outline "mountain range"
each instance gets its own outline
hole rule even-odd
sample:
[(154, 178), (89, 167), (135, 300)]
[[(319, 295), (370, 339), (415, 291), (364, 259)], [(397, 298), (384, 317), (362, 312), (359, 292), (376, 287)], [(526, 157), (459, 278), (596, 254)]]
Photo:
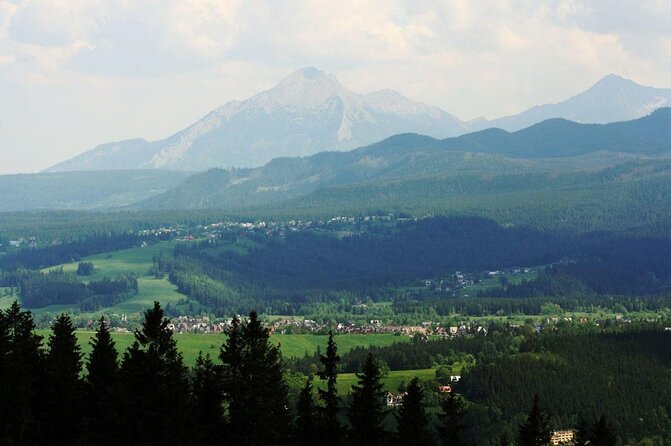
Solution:
[(548, 120), (523, 130), (511, 133), (498, 129), (491, 129), (442, 140), (415, 134), (397, 135), (369, 146), (347, 152), (323, 152), (309, 157), (277, 158), (264, 166), (252, 169), (214, 169), (194, 175), (177, 187), (138, 203), (134, 207), (146, 209), (240, 208), (249, 206), (271, 204), (303, 195), (327, 187), (357, 184), (374, 181), (411, 180), (420, 178), (454, 176), (467, 174), (490, 175), (598, 170), (636, 159), (671, 156), (671, 108), (662, 108), (645, 117), (636, 120), (607, 124), (580, 124), (561, 119)]
[(173, 169), (197, 171), (220, 166), (256, 167), (280, 156), (304, 156), (327, 150), (348, 150), (377, 141), (398, 133), (413, 132), (442, 137), (463, 133), (467, 130), (466, 124), (454, 116), (436, 107), (413, 101), (392, 90), (382, 90), (363, 95), (351, 91), (338, 82), (335, 76), (313, 68), (304, 68), (293, 73), (271, 89), (260, 93), (246, 100), (230, 102), (211, 112), (191, 126), (163, 140), (152, 142), (140, 139), (103, 144), (72, 159), (51, 167), (48, 171), (131, 169)]
[(274, 158), (307, 156), (324, 151), (344, 151), (367, 145), (400, 133), (415, 133), (441, 139), (489, 128), (517, 131), (548, 119), (561, 118), (580, 123), (605, 123), (639, 118), (658, 108), (671, 105), (671, 90), (643, 86), (615, 75), (606, 76), (587, 91), (562, 102), (534, 107), (517, 115), (489, 121), (482, 119), (466, 122), (437, 107), (413, 101), (392, 90), (382, 90), (366, 94), (357, 94), (343, 86), (334, 75), (309, 67), (294, 72), (274, 87), (243, 101), (230, 102), (211, 112), (191, 126), (163, 140), (150, 142), (141, 138), (104, 144), (50, 168), (48, 172), (148, 169), (163, 169), (201, 171), (216, 167), (259, 167)]
[(582, 206), (599, 207), (605, 202), (622, 204), (610, 214), (627, 211), (630, 215), (654, 219), (649, 213), (658, 210), (666, 215), (671, 169), (671, 108), (661, 108), (643, 118), (607, 124), (581, 124), (562, 119), (550, 119), (516, 132), (492, 129), (444, 139), (409, 133), (396, 135), (376, 143), (347, 152), (327, 151), (305, 157), (280, 157), (258, 168), (217, 168), (197, 173), (159, 169), (114, 171), (68, 172), (0, 176), (0, 211), (52, 209), (94, 209), (167, 210), (214, 209), (240, 215), (322, 215), (337, 212), (368, 212), (375, 209), (390, 209), (407, 212), (487, 211), (489, 216), (505, 221), (507, 214), (496, 216), (496, 209), (527, 209), (532, 205), (546, 213), (548, 204), (564, 206), (561, 212), (574, 213)]

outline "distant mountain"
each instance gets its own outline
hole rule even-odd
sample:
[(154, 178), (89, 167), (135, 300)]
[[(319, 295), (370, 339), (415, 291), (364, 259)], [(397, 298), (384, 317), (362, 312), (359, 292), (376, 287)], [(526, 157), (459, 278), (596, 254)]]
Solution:
[(246, 100), (230, 102), (213, 111), (191, 126), (163, 140), (153, 142), (137, 139), (104, 144), (46, 170), (51, 172), (81, 170), (148, 169), (204, 170), (214, 167), (253, 167), (262, 165), (274, 158), (285, 156), (305, 156), (327, 150), (349, 150), (404, 132), (420, 133), (440, 138), (462, 134), (467, 130), (466, 124), (454, 116), (436, 107), (412, 101), (392, 90), (382, 90), (364, 95), (354, 93), (339, 83), (335, 76), (313, 68), (304, 68), (293, 73), (271, 89), (260, 93)]
[(657, 155), (671, 152), (671, 108), (660, 108), (644, 118), (628, 121), (605, 124), (581, 124), (563, 119), (550, 119), (525, 129), (510, 133), (500, 129), (490, 129), (444, 140), (442, 146), (445, 150), (451, 150), (490, 153), (518, 158), (532, 158), (578, 156), (598, 151), (604, 151), (644, 155)]
[(647, 115), (658, 108), (671, 106), (671, 89), (664, 89), (645, 86), (640, 85), (630, 80), (612, 74), (603, 78), (588, 90), (569, 99), (558, 103), (535, 106), (519, 114), (489, 121), (481, 119), (468, 122), (471, 130), (477, 130), (489, 128), (499, 128), (509, 131), (516, 131), (546, 120), (554, 118), (561, 118), (580, 123), (606, 123), (636, 119)]
[(303, 158), (278, 158), (262, 167), (252, 169), (212, 170), (192, 176), (178, 187), (135, 205), (142, 209), (237, 208), (275, 203), (330, 187), (365, 183), (373, 181), (409, 180), (470, 174), (485, 175), (518, 174), (541, 172), (560, 172), (599, 169), (623, 163), (636, 158), (671, 154), (671, 109), (660, 109), (649, 116), (633, 121), (601, 125), (585, 125), (563, 120), (550, 120), (514, 133), (493, 129), (443, 140), (412, 134), (397, 135), (375, 144), (348, 152), (326, 152)]
[(157, 195), (181, 184), (189, 175), (184, 172), (163, 171), (159, 170), (141, 171), (76, 172), (6, 175), (0, 176), (0, 212), (14, 211), (70, 209), (107, 209), (119, 207)]

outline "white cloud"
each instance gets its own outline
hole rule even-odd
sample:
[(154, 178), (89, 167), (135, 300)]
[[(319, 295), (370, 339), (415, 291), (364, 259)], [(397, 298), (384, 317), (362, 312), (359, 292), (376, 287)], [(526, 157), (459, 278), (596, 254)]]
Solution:
[[(36, 134), (52, 135), (48, 157), (37, 157), (32, 169), (68, 156), (111, 138), (164, 136), (229, 99), (241, 99), (273, 84), (297, 67), (312, 65), (335, 72), (348, 87), (363, 92), (388, 87), (443, 108), (464, 118), (485, 115), (491, 117), (515, 112), (535, 104), (563, 99), (584, 89), (604, 75), (615, 72), (643, 83), (671, 86), (671, 2), (659, 0), (628, 1), (566, 0), (453, 0), (342, 0), (338, 2), (307, 0), (242, 1), (238, 0), (21, 0), (14, 2), (0, 0), (0, 120), (9, 113), (19, 120), (17, 125), (0, 129), (0, 151), (45, 150)], [(62, 111), (59, 125), (53, 124), (54, 117), (23, 111), (28, 107)], [(77, 122), (87, 122), (76, 133)]]

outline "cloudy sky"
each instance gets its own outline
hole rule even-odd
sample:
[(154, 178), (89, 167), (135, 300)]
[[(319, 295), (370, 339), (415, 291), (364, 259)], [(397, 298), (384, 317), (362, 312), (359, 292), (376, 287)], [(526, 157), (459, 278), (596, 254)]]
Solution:
[(390, 87), (414, 99), (434, 104), (466, 120), (481, 115), (492, 118), (515, 113), (536, 104), (559, 101), (588, 88), (605, 74), (616, 73), (646, 85), (671, 87), (671, 0), (531, 1), (501, 0), (383, 0), (377, 1), (243, 0), (38, 0), (0, 0), (0, 173), (37, 171), (105, 142), (135, 137), (159, 139), (183, 128), (217, 106), (234, 99), (242, 99), (271, 86), (299, 67), (314, 66), (336, 74), (341, 82), (358, 93)]

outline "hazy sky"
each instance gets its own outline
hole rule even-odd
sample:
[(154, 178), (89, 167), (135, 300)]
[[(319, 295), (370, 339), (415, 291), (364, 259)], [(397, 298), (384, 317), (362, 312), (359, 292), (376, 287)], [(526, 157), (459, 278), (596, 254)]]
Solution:
[(466, 120), (481, 115), (491, 118), (514, 113), (536, 104), (559, 101), (588, 88), (605, 74), (616, 73), (646, 85), (671, 87), (671, 0), (533, 1), (496, 0), (322, 1), (297, 0), (241, 1), (213, 0), (52, 0), (26, 1), (0, 0), (0, 173), (37, 171), (105, 142), (135, 137), (159, 139), (181, 129), (216, 107), (232, 99), (242, 99), (271, 86), (299, 67), (313, 66), (336, 74), (341, 82), (358, 93), (390, 87), (414, 99), (434, 104)]

